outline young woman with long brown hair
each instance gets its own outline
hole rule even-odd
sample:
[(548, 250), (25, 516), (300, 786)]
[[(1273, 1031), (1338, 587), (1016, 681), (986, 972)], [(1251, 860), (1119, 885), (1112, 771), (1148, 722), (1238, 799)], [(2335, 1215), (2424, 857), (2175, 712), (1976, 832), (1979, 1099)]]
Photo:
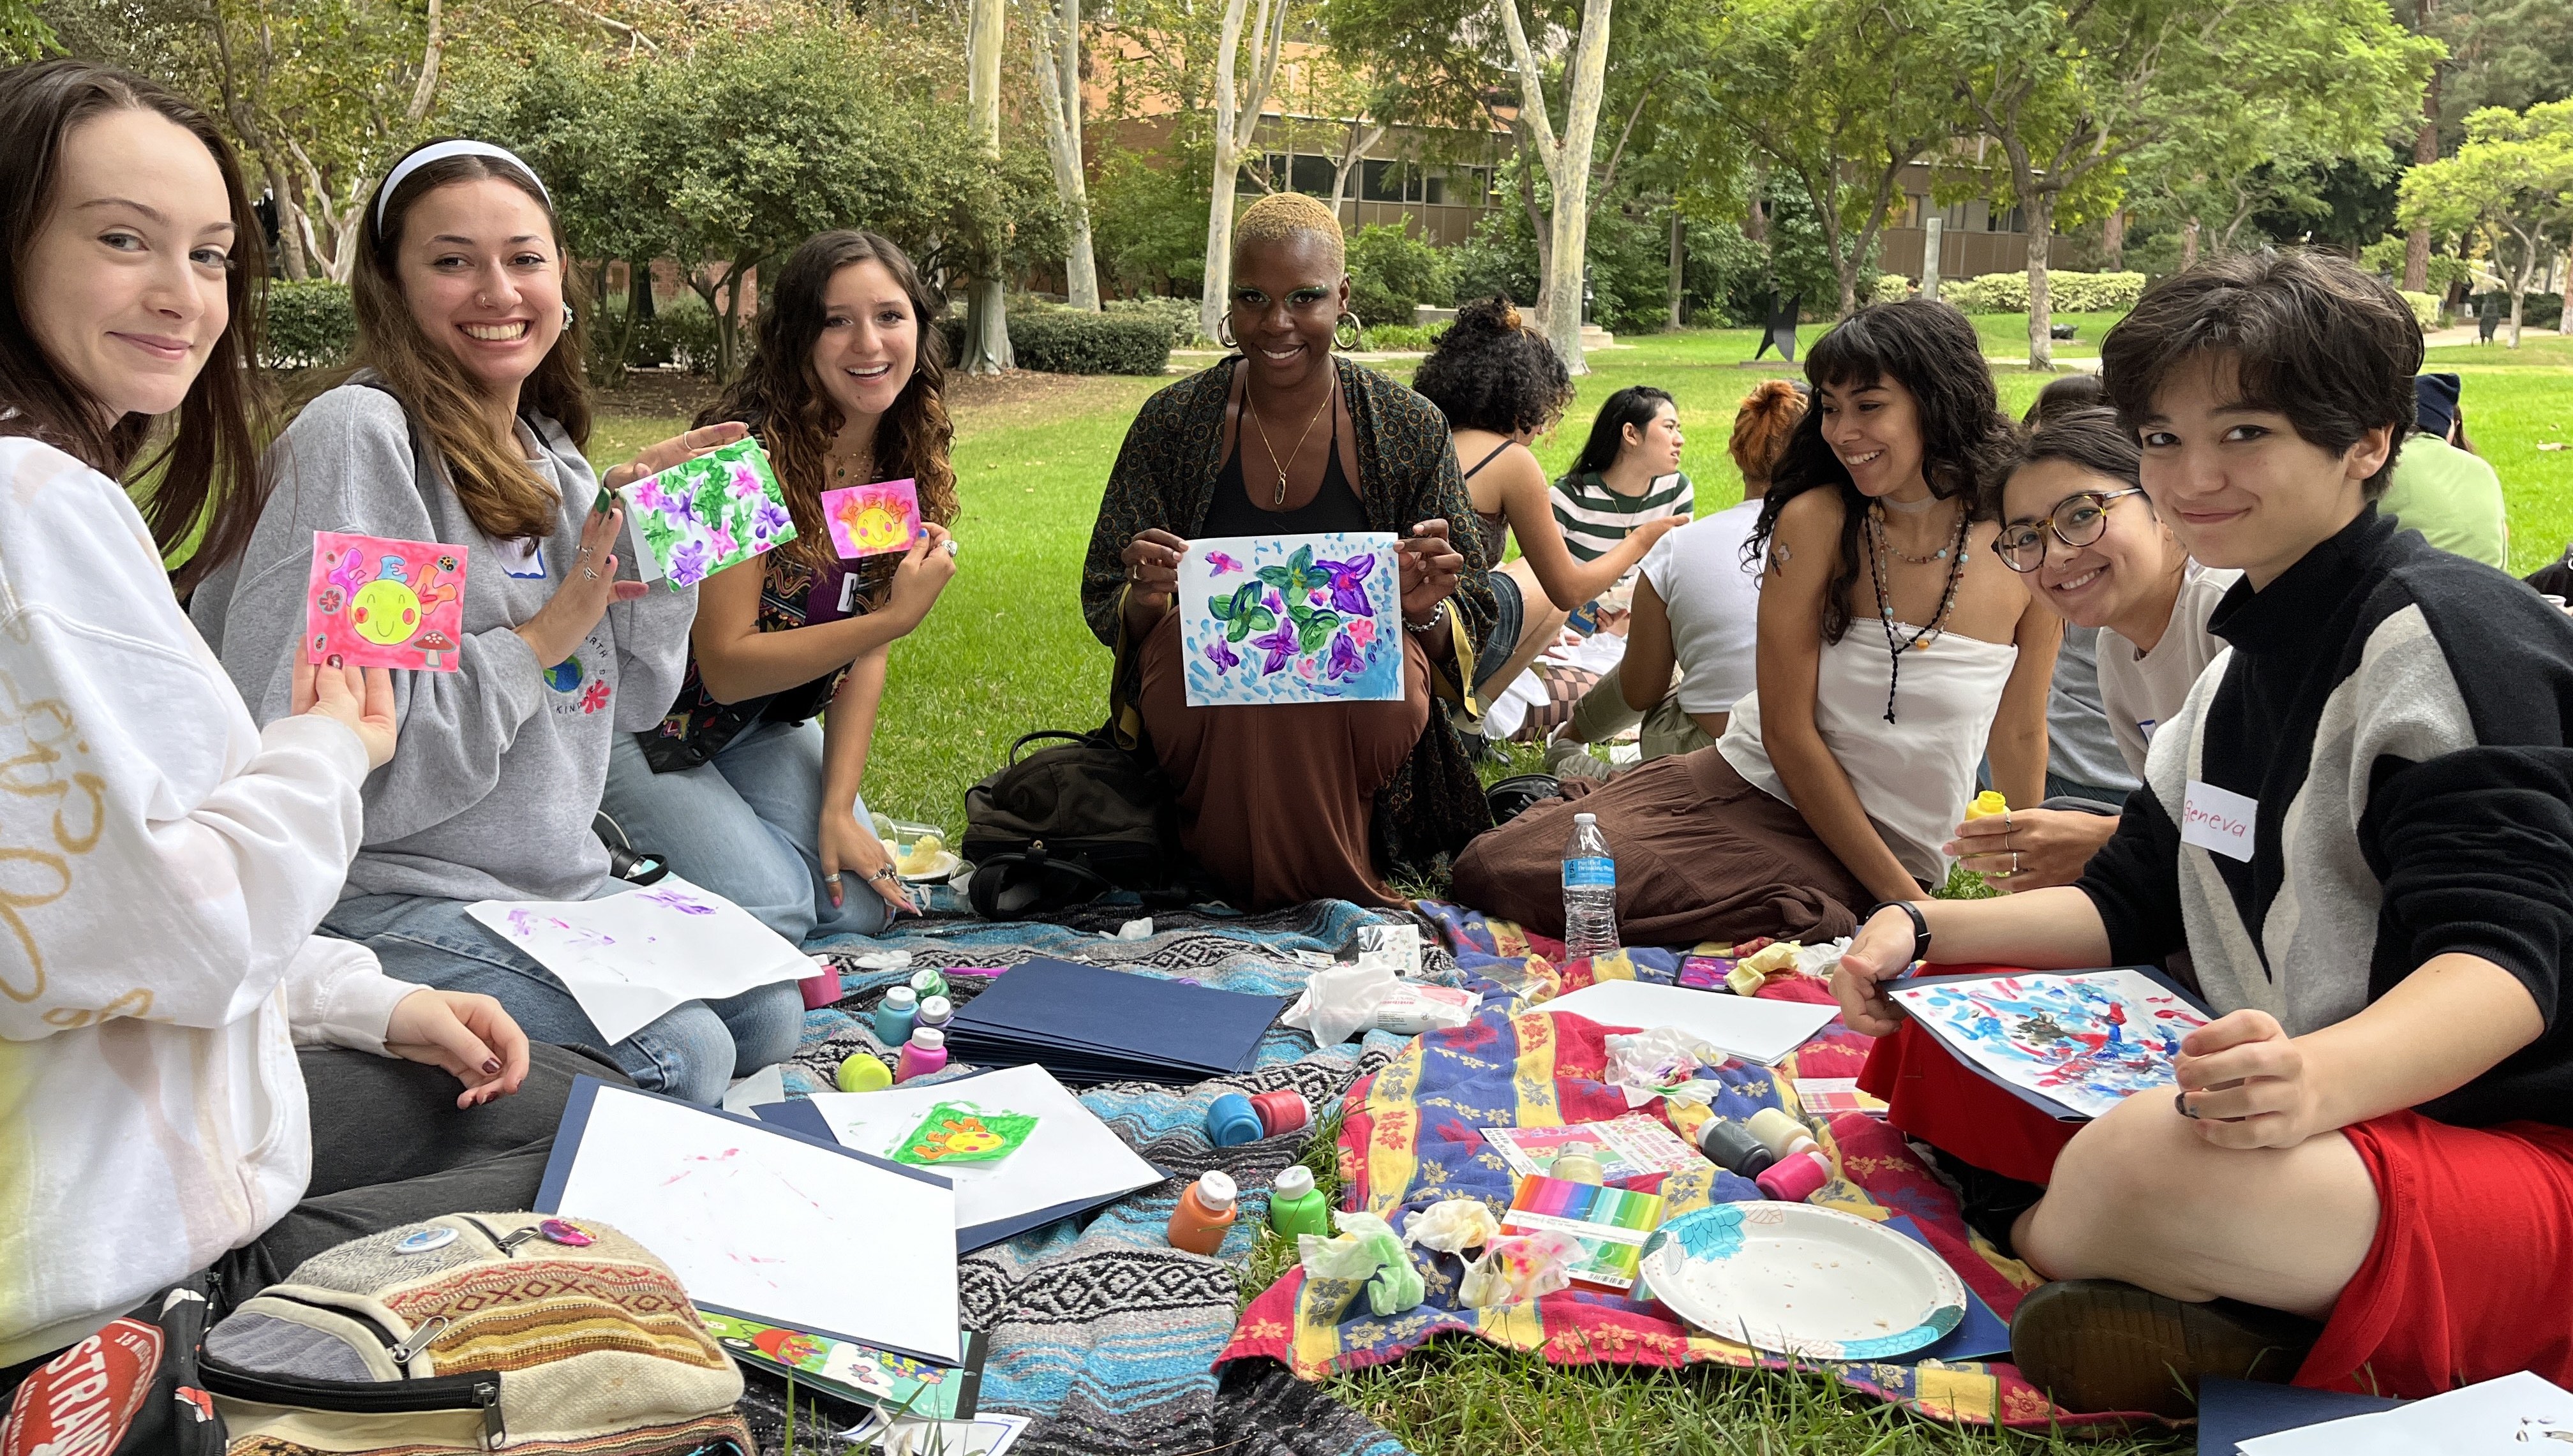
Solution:
[[(886, 238), (840, 229), (808, 239), (785, 262), (759, 321), (758, 347), (742, 376), (696, 422), (746, 424), (770, 454), (796, 525), (796, 539), (702, 582), (687, 676), (661, 724), (614, 740), (603, 806), (632, 843), (654, 850), (681, 876), (728, 897), (792, 942), (816, 933), (876, 935), (909, 902), (860, 797), (861, 782), (892, 643), (918, 626), (956, 570), (956, 546), (945, 530), (958, 512), (935, 308), (908, 259)], [(823, 490), (903, 477), (914, 480), (926, 528), (908, 550), (844, 562), (835, 555), (820, 501)]]
[[(394, 167), (369, 204), (353, 291), (359, 326), (358, 372), (311, 402), (271, 450), (279, 480), (246, 551), (208, 576), (191, 610), (261, 715), (284, 712), (287, 676), (275, 644), (301, 635), (313, 532), (325, 529), (459, 544), (469, 549), (457, 671), (398, 673), (395, 707), (416, 750), (367, 782), (365, 842), (325, 930), (373, 947), (395, 977), (494, 995), (539, 1040), (607, 1048), (607, 1042), (558, 980), (465, 916), (475, 900), (580, 900), (623, 891), (592, 828), (614, 734), (653, 725), (680, 684), (694, 592), (646, 587), (617, 555), (623, 513), (591, 509), (602, 483), (581, 452), (589, 422), (574, 284), (544, 186), (515, 156), (485, 143), (449, 141), (420, 148)], [(640, 1086), (712, 1102), (730, 1078), (784, 1057), (800, 1032), (801, 1004), (791, 984), (677, 1008), (608, 1050)], [(694, 429), (606, 472), (610, 488), (742, 436), (738, 424)]]
[[(205, 115), (150, 81), (83, 61), (61, 60), (0, 70), (0, 754), (10, 791), (0, 801), (0, 1405), (37, 1364), (191, 1271), (221, 1261), (225, 1293), (242, 1298), (303, 1257), (349, 1236), (459, 1208), (523, 1206), (535, 1189), (575, 1059), (528, 1042), (493, 1000), (392, 981), (366, 948), (315, 935), (359, 845), (361, 782), (395, 753), (393, 687), (386, 673), (306, 663), (298, 624), (255, 645), (280, 680), (279, 712), (263, 730), (187, 620), (163, 567), (164, 551), (195, 534), (204, 542), (182, 588), (250, 535), (261, 505), (254, 360), (263, 269), (259, 226), (231, 149)], [(140, 512), (116, 477), (153, 472), (158, 482)]]

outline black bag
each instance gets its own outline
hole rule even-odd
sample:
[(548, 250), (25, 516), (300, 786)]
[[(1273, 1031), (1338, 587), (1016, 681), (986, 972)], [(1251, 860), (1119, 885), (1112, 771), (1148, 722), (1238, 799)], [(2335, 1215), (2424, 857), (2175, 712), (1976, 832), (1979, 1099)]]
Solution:
[(29, 1374), (0, 1420), (0, 1452), (21, 1456), (50, 1451), (96, 1452), (101, 1456), (218, 1456), (226, 1447), (227, 1430), (203, 1384), (200, 1365), (212, 1290), (211, 1276), (202, 1272), (173, 1285)]
[[(1047, 730), (1024, 735), (1011, 746), (1006, 765), (966, 793), (966, 826), (958, 852), (975, 866), (968, 893), (975, 913), (988, 919), (1025, 919), (1060, 912), (1115, 890), (1134, 890), (1156, 899), (1187, 897), (1187, 870), (1178, 846), (1175, 801), (1167, 781), (1149, 754), (1120, 747), (1106, 728), (1083, 734)], [(1028, 744), (1046, 740), (1062, 742), (1021, 756)]]

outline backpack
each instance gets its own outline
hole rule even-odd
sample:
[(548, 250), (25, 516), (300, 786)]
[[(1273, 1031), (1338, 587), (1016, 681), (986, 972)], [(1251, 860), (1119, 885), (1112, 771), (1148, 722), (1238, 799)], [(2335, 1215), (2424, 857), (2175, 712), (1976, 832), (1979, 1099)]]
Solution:
[[(975, 866), (967, 894), (976, 914), (991, 920), (1027, 919), (1072, 908), (1115, 890), (1132, 890), (1157, 898), (1185, 899), (1187, 874), (1176, 831), (1176, 805), (1168, 783), (1148, 753), (1120, 748), (1106, 728), (1085, 735), (1050, 730), (1026, 734), (1013, 743), (1004, 766), (969, 789), (960, 855)], [(1022, 749), (1042, 740), (1062, 740), (1021, 757)]]
[(230, 1430), (234, 1450), (432, 1453), (498, 1450), (613, 1450), (621, 1456), (750, 1456), (756, 1449), (737, 1411), (743, 1376), (703, 1323), (671, 1269), (633, 1240), (603, 1223), (506, 1212), (449, 1214), (338, 1245), (303, 1262), (287, 1278), (244, 1301), (205, 1335), (200, 1372)]
[(8, 1456), (78, 1453), (82, 1456), (220, 1456), (226, 1445), (226, 1428), (202, 1382), (200, 1353), (213, 1291), (212, 1276), (202, 1271), (167, 1288), (29, 1374), (0, 1418), (0, 1452)]

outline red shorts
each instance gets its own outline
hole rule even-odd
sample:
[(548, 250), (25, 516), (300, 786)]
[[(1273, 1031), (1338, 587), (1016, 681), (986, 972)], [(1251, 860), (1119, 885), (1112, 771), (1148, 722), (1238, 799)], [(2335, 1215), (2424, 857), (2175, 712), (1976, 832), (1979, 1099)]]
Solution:
[[(2294, 1383), (2418, 1398), (2523, 1369), (2573, 1387), (2573, 1129), (2523, 1121), (2485, 1129), (2450, 1126), (2406, 1110), (2341, 1128), (2371, 1175), (2381, 1208), (2376, 1235)], [(1877, 1044), (1860, 1078), (1861, 1087), (1888, 1101), (1893, 1126), (1982, 1167), (2042, 1184), (2078, 1124), (2060, 1123), (1959, 1065), (1936, 1040), (1909, 1024)]]

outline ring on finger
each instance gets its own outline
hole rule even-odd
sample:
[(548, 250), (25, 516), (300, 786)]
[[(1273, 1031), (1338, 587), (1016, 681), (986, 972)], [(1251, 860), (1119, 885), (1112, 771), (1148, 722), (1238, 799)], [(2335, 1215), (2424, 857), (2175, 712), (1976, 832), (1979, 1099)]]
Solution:
[(2021, 857), (2019, 851), (2013, 851), (2013, 864), (2010, 873), (2015, 878), (2021, 871)]
[(585, 565), (582, 569), (584, 579), (594, 580), (598, 579), (598, 574), (596, 570)]

